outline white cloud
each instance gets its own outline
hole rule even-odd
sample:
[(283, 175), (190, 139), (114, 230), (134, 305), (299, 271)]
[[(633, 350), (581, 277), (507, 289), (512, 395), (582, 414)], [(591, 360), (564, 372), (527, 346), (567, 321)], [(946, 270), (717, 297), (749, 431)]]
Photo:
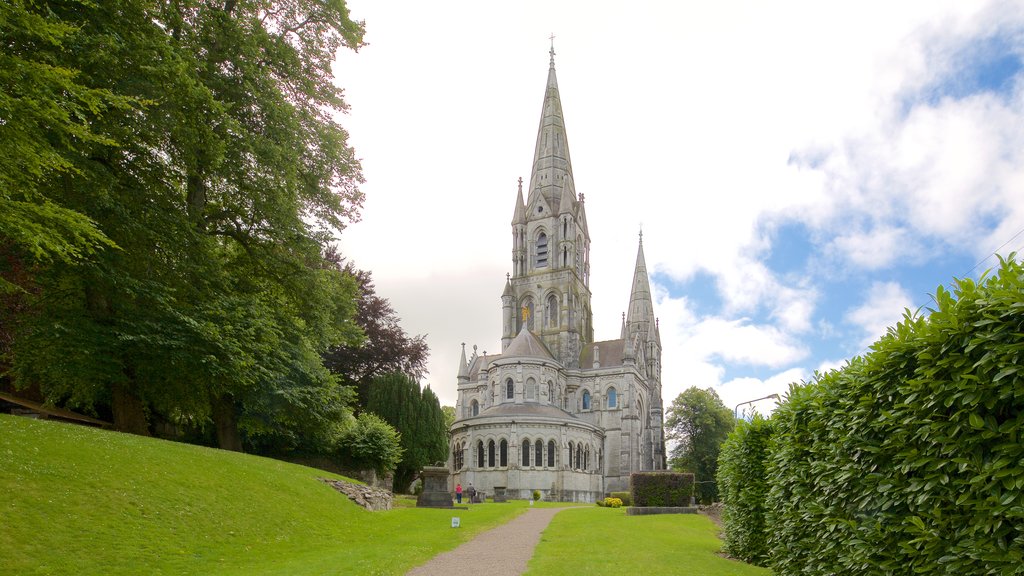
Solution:
[(904, 288), (895, 282), (874, 282), (870, 288), (863, 303), (846, 314), (845, 319), (859, 328), (864, 336), (860, 343), (861, 347), (867, 347), (887, 332), (888, 327), (893, 326), (901, 320), (905, 309), (914, 307), (913, 301)]
[[(375, 274), (380, 292), (391, 297), (410, 333), (430, 333), (432, 383), (443, 401), (452, 402), (460, 341), (490, 350), (500, 345), (500, 291), (509, 264), (510, 228), (516, 177), (529, 175), (547, 65), (547, 36), (556, 33), (556, 63), (577, 188), (585, 194), (592, 241), (591, 281), (596, 339), (616, 338), (628, 298), (639, 227), (642, 223), (648, 267), (682, 283), (699, 272), (711, 275), (725, 307), (701, 318), (686, 299), (658, 297), (665, 353), (665, 399), (680, 384), (718, 385), (732, 362), (785, 369), (800, 361), (818, 365), (804, 339), (824, 336), (843, 319), (820, 308), (822, 287), (813, 276), (797, 283), (777, 276), (763, 261), (771, 249), (764, 224), (795, 220), (811, 228), (819, 248), (829, 245), (823, 277), (850, 267), (871, 272), (911, 261), (920, 264), (951, 248), (984, 257), (1024, 225), (1024, 94), (928, 102), (920, 94), (954, 69), (958, 46), (1023, 23), (1019, 2), (864, 2), (846, 5), (808, 1), (761, 4), (738, 1), (698, 4), (638, 0), (625, 9), (611, 3), (526, 1), (513, 7), (462, 0), (433, 3), (349, 1), (354, 18), (367, 20), (369, 46), (339, 59), (338, 75), (352, 109), (342, 120), (365, 166), (367, 203), (363, 221), (344, 231), (341, 251)], [(912, 303), (904, 291), (884, 289), (846, 317), (874, 340)], [(622, 37), (624, 20), (630, 23), (629, 49), (607, 39)], [(874, 310), (892, 300), (891, 313)]]

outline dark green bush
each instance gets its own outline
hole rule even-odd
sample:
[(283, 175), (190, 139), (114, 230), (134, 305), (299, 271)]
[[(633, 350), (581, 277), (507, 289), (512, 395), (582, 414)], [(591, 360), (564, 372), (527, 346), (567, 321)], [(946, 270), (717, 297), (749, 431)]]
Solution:
[(976, 283), (971, 280), (957, 280), (954, 295), (940, 287), (935, 296), (935, 307), (926, 318), (909, 314), (863, 357), (852, 360), (844, 369), (819, 376), (809, 385), (792, 387), (788, 400), (774, 413), (778, 436), (769, 467), (772, 568), (776, 574), (954, 574), (958, 576), (1024, 574), (1024, 270), (1019, 263), (1003, 262), (999, 274)]
[(631, 493), (628, 491), (623, 491), (619, 492), (612, 492), (608, 495), (611, 497), (620, 499), (625, 506), (631, 506), (632, 502)]
[(631, 499), (634, 506), (642, 507), (646, 506), (659, 507), (682, 507), (690, 505), (690, 500), (693, 495), (694, 477), (693, 473), (657, 472), (641, 472), (631, 474)]
[(767, 463), (773, 431), (772, 421), (756, 414), (749, 422), (740, 421), (723, 445), (719, 456), (717, 482), (722, 500), (725, 505), (722, 519), (725, 536), (724, 550), (735, 557), (759, 566), (765, 566), (769, 557), (766, 511), (768, 491), (767, 474)]

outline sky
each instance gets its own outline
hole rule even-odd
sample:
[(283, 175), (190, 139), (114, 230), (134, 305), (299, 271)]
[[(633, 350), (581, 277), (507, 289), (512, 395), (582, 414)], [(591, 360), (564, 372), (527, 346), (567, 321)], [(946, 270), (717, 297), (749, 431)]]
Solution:
[(730, 409), (770, 411), (775, 401), (746, 402), (776, 393), (861, 355), (909, 310), (926, 313), (937, 287), (980, 274), (998, 263), (994, 253), (1024, 252), (1024, 1), (834, 2), (522, 1), (518, 2), (350, 0), (351, 16), (366, 23), (366, 47), (339, 55), (334, 71), (351, 109), (341, 118), (366, 177), (362, 218), (340, 234), (340, 251), (360, 268), (372, 270), (378, 294), (389, 299), (409, 334), (425, 334), (430, 348), (428, 383), (444, 405), (454, 405), (461, 345), (500, 353), (502, 288), (511, 266), (511, 225), (518, 178), (529, 179), (552, 41), (576, 188), (586, 196), (591, 245), (591, 286), (596, 340), (616, 339), (628, 301), (640, 229), (663, 341), (663, 397), (666, 407), (688, 387), (713, 388)]

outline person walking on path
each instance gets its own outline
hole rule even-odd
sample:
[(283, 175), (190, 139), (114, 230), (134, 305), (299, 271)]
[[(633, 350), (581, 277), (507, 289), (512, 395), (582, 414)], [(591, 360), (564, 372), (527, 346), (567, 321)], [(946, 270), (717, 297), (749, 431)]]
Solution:
[(462, 503), (462, 488), (461, 483), (457, 483), (455, 491), (457, 503), (460, 504)]
[(547, 527), (554, 515), (566, 508), (534, 508), (527, 511), (505, 524), (480, 534), (473, 539), (448, 552), (441, 553), (432, 559), (408, 572), (405, 576), (477, 576), (484, 574), (491, 576), (518, 576), (524, 572), (543, 531)]

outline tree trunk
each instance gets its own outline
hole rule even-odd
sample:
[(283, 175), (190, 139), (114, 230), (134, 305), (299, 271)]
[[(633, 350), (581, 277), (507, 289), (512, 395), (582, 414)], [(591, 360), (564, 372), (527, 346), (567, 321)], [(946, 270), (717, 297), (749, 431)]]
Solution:
[(230, 396), (220, 396), (213, 399), (212, 416), (216, 429), (218, 445), (220, 449), (242, 452), (243, 448), (240, 433), (238, 427), (234, 404)]
[(112, 387), (112, 409), (115, 428), (120, 431), (145, 436), (150, 436), (144, 405), (141, 399), (131, 391), (127, 385), (122, 383), (115, 383)]

